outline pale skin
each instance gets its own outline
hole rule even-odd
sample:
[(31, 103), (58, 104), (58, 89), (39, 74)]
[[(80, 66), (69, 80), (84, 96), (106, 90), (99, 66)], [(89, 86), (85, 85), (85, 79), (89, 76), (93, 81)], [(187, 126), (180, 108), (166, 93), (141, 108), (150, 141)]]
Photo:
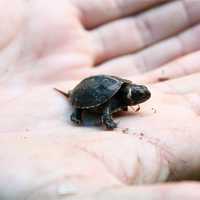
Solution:
[[(32, 1), (18, 0), (1, 0), (0, 5), (1, 14), (0, 41), (0, 95), (1, 112), (0, 117), (0, 142), (1, 146), (0, 157), (0, 199), (4, 200), (32, 199), (90, 199), (116, 199), (113, 195), (118, 195), (127, 199), (164, 199), (200, 199), (200, 186), (198, 182), (172, 183), (164, 183), (168, 180), (193, 180), (197, 181), (200, 177), (200, 136), (200, 116), (200, 45), (199, 41), (200, 33), (200, 1), (192, 0), (169, 1), (165, 0), (150, 0), (146, 1), (134, 0), (84, 0), (62, 0), (58, 1), (36, 0)], [(131, 111), (116, 118), (119, 128), (113, 131), (105, 131), (97, 127), (82, 127), (74, 126), (69, 119), (72, 109), (65, 98), (54, 91), (54, 87), (67, 91), (75, 86), (78, 80), (86, 76), (100, 73), (109, 73), (122, 76), (139, 83), (145, 83), (150, 87), (152, 94), (151, 99), (141, 106), (141, 111), (137, 113)]]

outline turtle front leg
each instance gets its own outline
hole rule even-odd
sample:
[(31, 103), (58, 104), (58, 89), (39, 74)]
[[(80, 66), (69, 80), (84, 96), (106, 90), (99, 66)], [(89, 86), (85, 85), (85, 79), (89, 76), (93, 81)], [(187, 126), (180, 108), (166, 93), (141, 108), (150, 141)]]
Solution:
[(81, 124), (82, 119), (81, 114), (82, 116), (82, 110), (81, 109), (77, 109), (77, 107), (71, 115), (71, 121), (75, 123), (76, 124)]
[(113, 121), (111, 111), (110, 105), (107, 105), (104, 109), (101, 117), (102, 121), (102, 125), (103, 124), (105, 125), (107, 129), (113, 129), (117, 127), (117, 124)]

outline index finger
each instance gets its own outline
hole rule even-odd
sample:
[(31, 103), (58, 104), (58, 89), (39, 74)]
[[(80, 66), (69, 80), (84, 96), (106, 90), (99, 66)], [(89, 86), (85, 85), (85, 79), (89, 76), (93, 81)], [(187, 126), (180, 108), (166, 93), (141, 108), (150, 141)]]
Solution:
[(83, 0), (85, 1), (77, 0), (72, 0), (73, 3), (80, 9), (82, 21), (85, 27), (89, 29), (93, 28), (102, 24), (128, 15), (137, 13), (141, 11), (149, 8), (153, 6), (158, 5), (162, 3), (172, 1), (170, 0), (119, 0)]

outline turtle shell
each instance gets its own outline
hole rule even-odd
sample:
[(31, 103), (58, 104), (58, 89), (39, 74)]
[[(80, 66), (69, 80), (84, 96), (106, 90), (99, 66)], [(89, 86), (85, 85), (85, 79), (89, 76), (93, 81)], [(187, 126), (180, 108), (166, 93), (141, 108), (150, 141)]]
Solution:
[(72, 91), (71, 95), (71, 99), (72, 105), (78, 108), (87, 109), (96, 107), (106, 102), (107, 101), (118, 92), (122, 85), (122, 84), (127, 83), (131, 83), (131, 81), (120, 78), (113, 76), (103, 75), (99, 75), (97, 76), (92, 76), (81, 81)]

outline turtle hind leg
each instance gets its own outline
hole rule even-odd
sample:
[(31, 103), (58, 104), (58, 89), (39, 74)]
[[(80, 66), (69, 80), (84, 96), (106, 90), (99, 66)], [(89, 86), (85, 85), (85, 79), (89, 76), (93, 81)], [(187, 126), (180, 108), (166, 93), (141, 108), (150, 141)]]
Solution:
[(101, 117), (102, 121), (102, 125), (103, 124), (105, 125), (107, 129), (113, 129), (117, 127), (117, 124), (113, 121), (110, 109), (110, 105), (109, 105), (107, 106), (106, 106), (103, 112)]
[(128, 107), (127, 106), (123, 106), (125, 107), (122, 107), (122, 111), (128, 111)]
[(71, 115), (71, 121), (78, 125), (80, 125), (82, 121), (82, 110), (80, 109), (75, 109), (73, 113)]

